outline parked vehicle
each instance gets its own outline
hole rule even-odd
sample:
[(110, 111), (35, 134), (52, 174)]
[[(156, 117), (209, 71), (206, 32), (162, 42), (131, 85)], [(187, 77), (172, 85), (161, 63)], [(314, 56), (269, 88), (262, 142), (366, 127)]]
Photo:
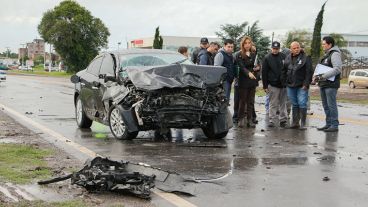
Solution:
[(107, 52), (97, 56), (86, 69), (71, 77), (71, 81), (75, 84), (74, 100), (77, 124), (81, 128), (89, 128), (94, 120), (109, 126), (113, 135), (119, 139), (132, 139), (136, 137), (139, 131), (150, 130), (157, 130), (164, 134), (171, 128), (201, 128), (207, 137), (217, 139), (225, 137), (232, 126), (231, 116), (229, 112), (224, 90), (224, 82), (227, 68), (211, 66), (199, 66), (194, 64), (179, 53), (162, 50), (136, 50), (123, 50), (116, 52)]
[(5, 71), (1, 71), (0, 69), (0, 82), (5, 81), (6, 81), (7, 75)]
[(349, 87), (352, 88), (360, 87), (364, 87), (368, 88), (368, 69), (355, 69), (350, 72), (348, 79)]

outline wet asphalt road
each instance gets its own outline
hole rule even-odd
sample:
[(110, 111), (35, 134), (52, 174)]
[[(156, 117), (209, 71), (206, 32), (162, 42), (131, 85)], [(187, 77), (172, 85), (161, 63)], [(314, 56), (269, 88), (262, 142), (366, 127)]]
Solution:
[[(315, 127), (323, 125), (323, 111), (319, 102), (312, 102), (312, 110), (316, 113), (309, 118), (309, 126), (307, 131), (284, 129), (268, 129), (265, 125), (265, 115), (262, 97), (257, 98), (257, 111), (259, 123), (255, 129), (232, 129), (225, 139), (215, 141), (207, 140), (200, 130), (172, 130), (174, 142), (154, 141), (152, 132), (144, 132), (139, 134), (137, 139), (130, 141), (115, 140), (109, 132), (108, 127), (94, 123), (91, 130), (83, 130), (78, 129), (74, 119), (73, 86), (68, 80), (57, 78), (52, 78), (9, 75), (6, 83), (0, 83), (0, 103), (5, 105), (23, 114), (30, 112), (27, 116), (78, 143), (102, 155), (113, 158), (145, 163), (168, 170), (175, 171), (185, 176), (206, 179), (219, 177), (227, 173), (229, 176), (211, 183), (202, 183), (197, 185), (195, 197), (180, 196), (196, 206), (366, 206), (368, 202), (368, 135), (367, 131), (368, 121), (368, 108), (363, 106), (346, 104), (339, 104), (339, 109), (341, 126), (339, 133), (326, 133), (317, 131)], [(160, 206), (173, 206), (157, 198), (153, 198), (152, 203)], [(215, 147), (191, 147), (191, 145), (212, 145)], [(328, 177), (330, 181), (323, 181), (323, 177)]]

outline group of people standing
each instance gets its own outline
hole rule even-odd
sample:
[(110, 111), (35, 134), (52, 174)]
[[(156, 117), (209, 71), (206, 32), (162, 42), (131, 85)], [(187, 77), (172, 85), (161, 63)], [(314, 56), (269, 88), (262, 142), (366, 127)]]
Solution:
[[(340, 52), (332, 37), (328, 36), (324, 37), (322, 41), (322, 47), (326, 54), (320, 59), (320, 64), (328, 67), (332, 70), (323, 74), (313, 75), (313, 70), (311, 58), (307, 55), (298, 42), (291, 42), (290, 49), (285, 52), (281, 52), (280, 43), (276, 41), (272, 43), (270, 53), (265, 56), (262, 61), (258, 60), (257, 50), (251, 38), (245, 35), (240, 43), (240, 50), (234, 53), (234, 42), (229, 39), (225, 40), (222, 49), (218, 43), (214, 42), (209, 43), (207, 38), (202, 38), (200, 42), (200, 50), (193, 53), (192, 58), (193, 62), (200, 65), (207, 65), (222, 66), (227, 68), (227, 73), (224, 87), (227, 100), (230, 101), (230, 96), (233, 83), (234, 83), (234, 111), (233, 120), (240, 128), (245, 126), (254, 128), (257, 123), (254, 106), (256, 89), (260, 80), (262, 80), (263, 88), (267, 95), (269, 103), (269, 107), (268, 114), (269, 118), (268, 127), (276, 127), (278, 123), (281, 128), (287, 127), (295, 129), (306, 129), (307, 105), (309, 97), (309, 88), (311, 84), (319, 83), (320, 91), (322, 102), (326, 117), (326, 125), (317, 129), (327, 132), (337, 132), (339, 123), (336, 97), (337, 91), (340, 86), (340, 76), (342, 68), (342, 64)], [(289, 100), (291, 103), (291, 113), (292, 121), (288, 125), (288, 115), (287, 104)], [(336, 77), (331, 81), (331, 77)]]

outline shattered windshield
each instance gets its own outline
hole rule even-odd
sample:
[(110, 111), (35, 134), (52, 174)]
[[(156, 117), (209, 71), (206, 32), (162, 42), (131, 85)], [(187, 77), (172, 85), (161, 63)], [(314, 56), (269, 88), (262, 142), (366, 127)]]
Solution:
[(175, 54), (167, 53), (168, 54), (160, 53), (162, 54), (154, 53), (145, 53), (143, 54), (137, 54), (121, 55), (120, 58), (121, 62), (120, 66), (120, 70), (130, 66), (158, 66), (174, 64), (180, 63), (187, 64), (194, 64), (187, 58), (179, 54)]

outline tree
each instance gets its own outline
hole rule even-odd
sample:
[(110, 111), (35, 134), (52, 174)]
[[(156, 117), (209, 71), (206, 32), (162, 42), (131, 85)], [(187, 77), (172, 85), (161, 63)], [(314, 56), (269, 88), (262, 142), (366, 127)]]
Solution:
[(347, 47), (348, 42), (346, 41), (342, 35), (335, 33), (331, 33), (330, 35), (335, 41), (335, 45), (338, 46), (341, 52), (342, 59), (345, 60), (349, 58), (351, 58), (352, 55), (351, 54), (349, 50), (345, 49), (345, 47)]
[(44, 14), (40, 23), (38, 26), (38, 30), (42, 38), (47, 42), (53, 45), (57, 53), (64, 59), (65, 63), (70, 69), (71, 71), (76, 72), (87, 67), (89, 63), (98, 53), (101, 49), (107, 46), (107, 39), (110, 34), (108, 30), (101, 20), (92, 16), (90, 12), (76, 2), (71, 0), (65, 0), (53, 9), (48, 11)]
[(37, 65), (44, 64), (44, 56), (40, 55), (37, 55), (34, 59), (34, 65)]
[(323, 23), (323, 16), (325, 4), (328, 2), (326, 1), (322, 6), (320, 11), (319, 12), (315, 21), (314, 29), (313, 33), (313, 37), (311, 47), (311, 56), (313, 65), (315, 65), (317, 64), (320, 57), (321, 51), (321, 31)]
[(161, 35), (160, 37), (159, 27), (157, 27), (155, 31), (155, 35), (153, 44), (153, 48), (156, 49), (162, 49), (163, 45), (163, 39)]
[(248, 26), (248, 30), (246, 34), (246, 35), (251, 37), (256, 46), (257, 50), (257, 55), (258, 53), (259, 60), (262, 60), (264, 56), (268, 53), (269, 49), (270, 41), (269, 37), (264, 36), (263, 34), (263, 30), (258, 27), (258, 21), (257, 21), (253, 23), (251, 27)]
[(240, 42), (242, 37), (246, 35), (248, 22), (244, 21), (246, 22), (244, 22), (240, 24), (230, 24), (220, 25), (220, 31), (214, 33), (224, 41), (226, 39), (230, 39), (234, 41), (234, 51), (237, 51), (239, 48)]
[(248, 26), (248, 22), (244, 21), (246, 22), (244, 22), (240, 24), (229, 24), (221, 25), (220, 27), (220, 31), (216, 32), (216, 35), (223, 40), (228, 39), (232, 39), (234, 42), (234, 51), (237, 51), (241, 48), (239, 48), (241, 40), (244, 36), (250, 36), (255, 44), (257, 49), (258, 55), (260, 60), (266, 55), (269, 48), (270, 40), (269, 38), (263, 35), (263, 30), (259, 28), (258, 23), (258, 21), (254, 22), (251, 26)]
[(301, 46), (307, 54), (310, 54), (311, 46), (310, 48), (311, 42), (311, 36), (309, 32), (307, 30), (303, 29), (295, 29), (286, 33), (286, 38), (283, 42), (284, 47), (289, 48), (290, 48), (290, 44), (295, 41), (299, 42), (301, 45)]

